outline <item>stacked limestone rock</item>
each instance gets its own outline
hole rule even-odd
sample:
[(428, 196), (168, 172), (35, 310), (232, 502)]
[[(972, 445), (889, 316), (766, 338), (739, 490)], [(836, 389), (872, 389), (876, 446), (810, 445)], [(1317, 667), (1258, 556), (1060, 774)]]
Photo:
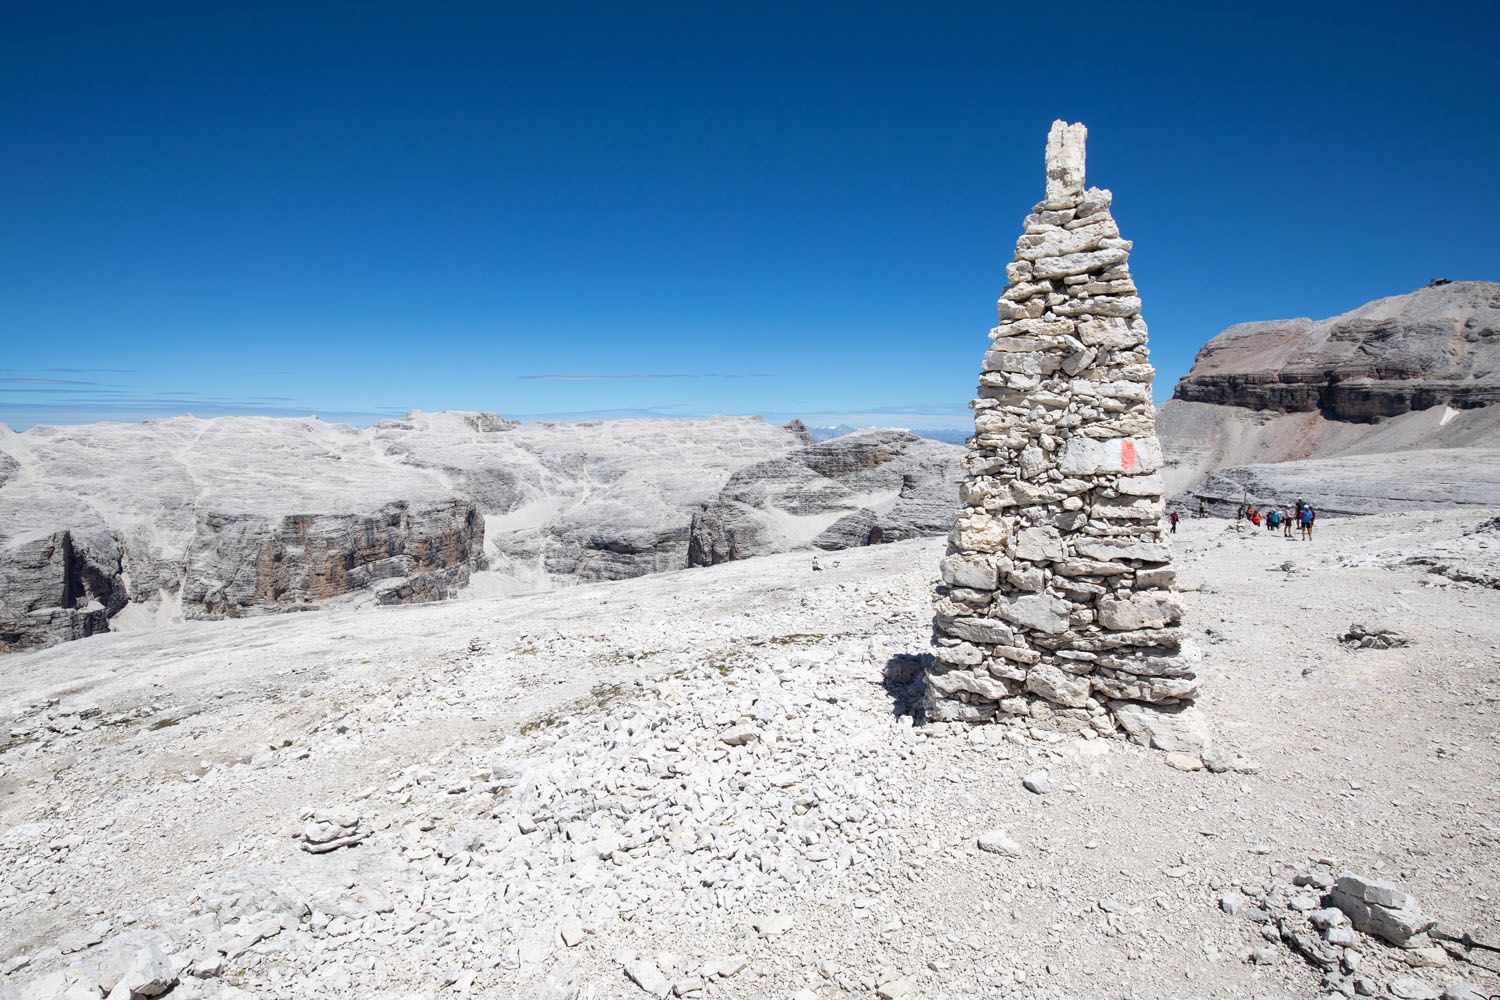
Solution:
[(1116, 722), (1139, 716), (1140, 705), (1177, 706), (1192, 700), (1198, 687), (1191, 661), (1180, 650), (1179, 609), (1163, 531), (1161, 450), (1155, 433), (1146, 327), (1127, 263), (1131, 243), (1119, 237), (1108, 190), (1084, 189), (1084, 125), (1058, 121), (1048, 138), (1046, 198), (1025, 221), (980, 377), (974, 437), (965, 460), (965, 482), (936, 603), (934, 661), (927, 674), (926, 716), (933, 721), (1016, 719), (1047, 728), (1115, 732)]

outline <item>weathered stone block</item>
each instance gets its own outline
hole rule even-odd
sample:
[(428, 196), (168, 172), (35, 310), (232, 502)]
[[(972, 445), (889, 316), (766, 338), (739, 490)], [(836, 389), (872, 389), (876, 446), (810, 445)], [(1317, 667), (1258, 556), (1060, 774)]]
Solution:
[[(1034, 274), (1037, 279), (1053, 279), (1100, 270), (1111, 265), (1125, 261), (1128, 257), (1128, 250), (1116, 248), (1090, 251), (1037, 259), (1033, 261)], [(1134, 299), (1135, 307), (1130, 313), (1111, 313), (1111, 315), (1130, 315), (1139, 311), (1140, 299)], [(1041, 291), (1044, 286), (1028, 285), (1024, 287)], [(1058, 315), (1067, 315), (1055, 308)], [(1090, 310), (1078, 310), (1082, 313)], [(1105, 313), (1093, 313), (1101, 316)]]
[(958, 518), (953, 539), (954, 546), (961, 550), (978, 553), (998, 553), (1003, 550), (1010, 535), (1007, 525), (1000, 518), (979, 514), (972, 514)]
[(987, 618), (963, 617), (949, 620), (942, 623), (943, 630), (952, 637), (975, 643), (1009, 646), (1014, 640), (1014, 633), (1005, 623)]
[(941, 662), (953, 666), (975, 666), (983, 662), (984, 654), (973, 644), (965, 642), (949, 645), (938, 645), (934, 647), (933, 652), (934, 657)]
[(1042, 527), (1028, 527), (1017, 532), (1012, 543), (1010, 555), (1016, 560), (1030, 562), (1043, 562), (1060, 559), (1064, 556), (1063, 544), (1060, 536), (1056, 530)]
[(1055, 704), (1067, 707), (1081, 707), (1088, 703), (1090, 692), (1089, 678), (1069, 674), (1050, 664), (1038, 664), (1029, 670), (1026, 681), (1026, 690), (1042, 697)]
[(960, 691), (971, 694), (992, 702), (996, 702), (1015, 693), (1014, 689), (1005, 681), (991, 676), (987, 671), (981, 670), (954, 669), (942, 672), (929, 672), (928, 681), (931, 688), (942, 694), (950, 695)]
[(940, 564), (940, 571), (942, 579), (951, 586), (981, 590), (995, 590), (998, 584), (998, 569), (994, 559), (986, 556), (968, 556), (956, 554), (945, 557)]
[(1045, 595), (1012, 596), (996, 602), (995, 611), (1000, 617), (1014, 624), (1046, 633), (1059, 634), (1068, 631), (1068, 620), (1071, 606), (1069, 602)]
[(1082, 436), (1072, 436), (1065, 440), (1058, 456), (1058, 469), (1066, 475), (1094, 476), (1111, 473), (1140, 474), (1156, 472), (1161, 468), (1163, 459), (1159, 442), (1156, 438), (1116, 438), (1108, 440), (1097, 440)]
[(1159, 568), (1157, 569), (1140, 569), (1135, 572), (1135, 585), (1137, 589), (1170, 588), (1175, 582), (1175, 571), (1169, 568)]
[[(1334, 906), (1346, 914), (1357, 929), (1381, 938), (1399, 947), (1410, 947), (1415, 936), (1431, 928), (1436, 922), (1424, 916), (1414, 899), (1391, 884), (1361, 877), (1348, 871), (1340, 874), (1329, 897)], [(1379, 903), (1379, 898), (1392, 900), (1390, 905)]]
[(1068, 207), (1083, 193), (1085, 179), (1085, 148), (1087, 129), (1081, 122), (1072, 124), (1057, 120), (1050, 126), (1045, 157), (1047, 202), (1062, 201)]
[(1170, 551), (1167, 545), (1159, 543), (1093, 538), (1077, 538), (1072, 541), (1074, 551), (1080, 556), (1101, 561), (1120, 560), (1134, 560), (1163, 563), (1170, 559)]

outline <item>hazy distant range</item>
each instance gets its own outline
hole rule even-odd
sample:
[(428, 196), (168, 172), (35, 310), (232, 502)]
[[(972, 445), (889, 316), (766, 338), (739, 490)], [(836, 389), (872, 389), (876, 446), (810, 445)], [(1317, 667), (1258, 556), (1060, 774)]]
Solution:
[[(929, 429), (907, 428), (912, 435), (931, 440), (962, 445), (972, 433), (971, 429), (958, 428), (942, 429)], [(808, 431), (815, 443), (848, 434), (860, 429), (846, 424), (827, 427), (809, 427)]]

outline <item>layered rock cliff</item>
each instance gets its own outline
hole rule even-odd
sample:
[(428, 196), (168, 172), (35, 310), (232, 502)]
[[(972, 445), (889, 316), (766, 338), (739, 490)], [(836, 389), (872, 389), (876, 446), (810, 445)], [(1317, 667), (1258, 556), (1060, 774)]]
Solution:
[[(809, 447), (804, 429), (776, 427), (754, 418), (519, 425), (485, 413), (414, 414), (361, 429), (309, 419), (231, 418), (36, 428), (17, 434), (0, 424), (0, 652), (175, 619), (228, 617), (302, 609), (346, 595), (380, 604), (445, 599), (472, 585), (486, 593), (539, 589), (562, 581), (619, 579), (719, 560), (692, 554), (711, 523), (731, 526), (733, 559), (810, 543), (832, 548), (942, 532), (951, 479), (960, 449), (895, 432), (875, 432)], [(812, 535), (743, 530), (742, 496), (759, 488), (771, 517), (804, 479), (827, 484), (802, 507), (821, 528)]]
[(1216, 335), (1199, 353), (1191, 370), (1177, 385), (1173, 399), (1281, 412), (1316, 411), (1331, 420), (1366, 422), (1442, 405), (1465, 409), (1500, 403), (1500, 283), (1465, 281), (1424, 288), (1407, 294), (1376, 300), (1350, 312), (1325, 320), (1298, 319), (1237, 324)]

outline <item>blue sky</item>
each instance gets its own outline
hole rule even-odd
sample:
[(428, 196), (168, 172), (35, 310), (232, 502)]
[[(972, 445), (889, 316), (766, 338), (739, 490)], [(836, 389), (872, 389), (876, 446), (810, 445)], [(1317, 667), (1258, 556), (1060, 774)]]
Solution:
[(1042, 148), (1049, 122), (1060, 116), (1089, 125), (1089, 182), (1111, 188), (1143, 297), (1163, 399), (1204, 341), (1233, 321), (1334, 313), (1438, 278), (1500, 278), (1500, 111), (1492, 51), (1500, 21), (1494, 5), (1152, 5), (897, 5), (849, 5), (28, 4), (9, 7), (0, 39), (0, 420), (13, 424), (232, 412), (307, 413), (362, 422), (414, 408), (490, 409), (511, 417), (733, 413), (922, 427), (961, 427), (1020, 221), (1043, 191)]

